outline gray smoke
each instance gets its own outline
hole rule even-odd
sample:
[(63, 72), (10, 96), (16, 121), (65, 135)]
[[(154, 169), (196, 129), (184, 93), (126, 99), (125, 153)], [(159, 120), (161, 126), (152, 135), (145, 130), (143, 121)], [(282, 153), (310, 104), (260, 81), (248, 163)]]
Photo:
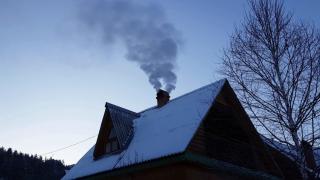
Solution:
[(124, 42), (127, 50), (126, 59), (136, 62), (144, 72), (148, 75), (149, 81), (153, 86), (157, 90), (161, 88), (165, 88), (169, 92), (175, 89), (177, 78), (174, 72), (177, 56), (178, 48), (181, 43), (179, 34), (173, 25), (167, 21), (163, 10), (155, 4), (139, 4), (136, 2), (128, 0), (90, 0), (83, 8), (81, 12), (81, 20), (83, 20), (88, 27), (103, 33), (103, 39), (104, 43), (111, 44), (119, 40)]

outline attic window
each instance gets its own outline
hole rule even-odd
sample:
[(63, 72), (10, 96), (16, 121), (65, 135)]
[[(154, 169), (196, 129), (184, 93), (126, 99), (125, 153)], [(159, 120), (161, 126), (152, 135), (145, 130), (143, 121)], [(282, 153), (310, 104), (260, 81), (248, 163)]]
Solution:
[(109, 134), (106, 146), (106, 152), (107, 154), (110, 153), (114, 152), (120, 149), (119, 146), (119, 144), (115, 133), (114, 128), (112, 128)]

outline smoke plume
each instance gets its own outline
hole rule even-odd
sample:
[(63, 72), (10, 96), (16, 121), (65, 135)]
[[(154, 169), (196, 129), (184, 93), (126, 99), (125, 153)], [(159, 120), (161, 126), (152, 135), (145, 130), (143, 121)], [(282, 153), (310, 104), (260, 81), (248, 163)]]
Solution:
[(174, 72), (177, 56), (178, 48), (181, 43), (179, 34), (173, 25), (167, 21), (163, 9), (155, 4), (139, 4), (136, 2), (128, 0), (90, 0), (88, 4), (85, 5), (81, 12), (81, 19), (89, 28), (103, 33), (103, 42), (110, 45), (116, 41), (120, 41), (124, 43), (126, 47), (126, 59), (136, 62), (147, 75), (149, 79), (149, 81), (156, 90), (163, 88), (169, 92), (175, 89), (177, 78)]

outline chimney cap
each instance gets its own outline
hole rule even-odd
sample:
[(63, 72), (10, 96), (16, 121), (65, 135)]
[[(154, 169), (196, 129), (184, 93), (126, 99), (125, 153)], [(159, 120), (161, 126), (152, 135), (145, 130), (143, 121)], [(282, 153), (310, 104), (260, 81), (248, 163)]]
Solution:
[(157, 93), (157, 98), (156, 96), (157, 102), (157, 106), (160, 107), (165, 106), (163, 105), (167, 104), (170, 99), (169, 93), (167, 91), (160, 89), (159, 89)]
[(160, 89), (157, 91), (157, 97), (160, 96), (169, 96), (169, 93), (167, 91)]

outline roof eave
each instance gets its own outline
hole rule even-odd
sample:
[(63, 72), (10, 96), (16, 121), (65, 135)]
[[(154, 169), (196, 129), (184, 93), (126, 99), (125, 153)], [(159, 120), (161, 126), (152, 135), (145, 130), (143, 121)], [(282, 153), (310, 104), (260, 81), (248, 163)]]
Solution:
[(281, 178), (268, 174), (264, 172), (252, 170), (247, 168), (245, 168), (229, 163), (213, 159), (208, 158), (204, 156), (189, 152), (184, 152), (156, 159), (150, 161), (146, 161), (138, 164), (110, 170), (101, 172), (94, 174), (77, 178), (78, 179), (104, 179), (107, 177), (116, 176), (124, 174), (132, 173), (143, 170), (162, 166), (182, 162), (189, 162), (208, 167), (213, 170), (216, 170), (223, 173), (231, 174), (245, 178), (253, 178), (265, 180), (277, 180)]

